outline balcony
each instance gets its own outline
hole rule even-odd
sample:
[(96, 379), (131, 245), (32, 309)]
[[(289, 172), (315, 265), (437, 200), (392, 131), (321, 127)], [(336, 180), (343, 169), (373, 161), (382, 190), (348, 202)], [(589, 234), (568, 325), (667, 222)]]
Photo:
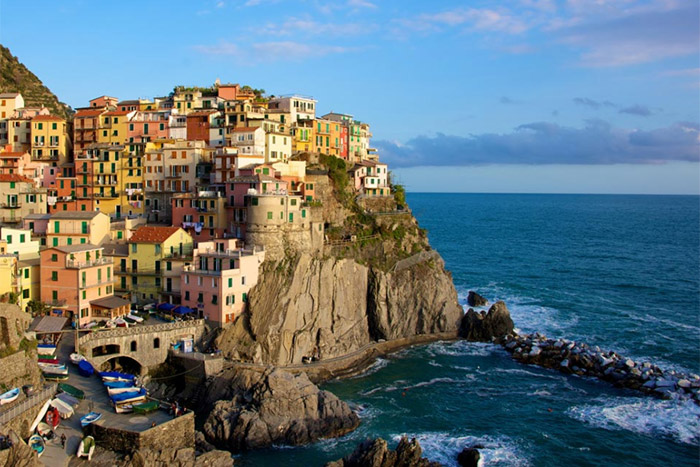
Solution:
[(64, 307), (68, 305), (66, 305), (66, 301), (65, 299), (62, 299), (58, 300), (51, 300), (46, 302), (49, 306), (54, 307)]
[(16, 223), (20, 223), (22, 220), (22, 218), (20, 217), (7, 217), (3, 216), (2, 218), (2, 222), (6, 224)]
[(66, 268), (75, 269), (79, 269), (109, 264), (113, 264), (113, 258), (104, 256), (97, 259), (92, 260), (88, 261), (82, 261), (72, 260), (68, 259), (66, 263)]
[(14, 202), (10, 203), (4, 202), (5, 203), (0, 203), (0, 208), (5, 209), (17, 209), (21, 208), (22, 204), (21, 202)]
[(94, 197), (97, 198), (117, 198), (120, 196), (118, 192), (107, 192), (105, 193), (94, 193)]

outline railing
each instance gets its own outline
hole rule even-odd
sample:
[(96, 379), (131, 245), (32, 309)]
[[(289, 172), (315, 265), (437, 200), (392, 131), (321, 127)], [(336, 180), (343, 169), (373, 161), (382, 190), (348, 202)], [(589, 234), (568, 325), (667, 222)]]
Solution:
[(21, 208), (22, 204), (21, 202), (16, 202), (12, 203), (2, 202), (4, 203), (0, 203), (0, 208), (14, 209), (18, 209)]
[(53, 396), (57, 390), (57, 385), (55, 383), (45, 387), (40, 391), (28, 397), (20, 403), (11, 407), (8, 410), (0, 412), (0, 424), (5, 424), (32, 408), (44, 402)]
[(2, 217), (3, 224), (4, 223), (17, 223), (21, 222), (22, 218), (18, 217)]
[(66, 265), (67, 268), (78, 269), (82, 268), (95, 266), (109, 264), (113, 264), (113, 258), (104, 256), (97, 259), (87, 261), (67, 260)]
[(117, 337), (129, 336), (139, 334), (156, 333), (181, 329), (192, 327), (203, 327), (205, 323), (205, 319), (198, 319), (187, 321), (179, 321), (168, 323), (162, 323), (154, 325), (141, 325), (128, 328), (117, 328), (106, 330), (94, 330), (90, 333), (79, 337), (79, 346), (94, 340)]
[(47, 303), (49, 306), (58, 307), (62, 307), (66, 306), (66, 300), (64, 299), (60, 299), (62, 300), (52, 300), (47, 302)]

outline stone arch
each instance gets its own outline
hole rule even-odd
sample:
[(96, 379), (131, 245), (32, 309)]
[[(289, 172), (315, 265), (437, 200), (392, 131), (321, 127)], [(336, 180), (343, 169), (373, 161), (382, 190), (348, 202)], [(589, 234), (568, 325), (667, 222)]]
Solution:
[(121, 350), (120, 345), (116, 344), (108, 344), (104, 345), (97, 345), (92, 348), (91, 354), (93, 358), (98, 357), (111, 355), (115, 355), (119, 354)]
[(160, 347), (160, 337), (155, 337), (153, 340), (153, 348), (155, 349), (159, 349)]
[(100, 371), (119, 371), (131, 374), (141, 375), (146, 369), (139, 361), (132, 357), (123, 355), (117, 355), (104, 361), (100, 366)]
[(132, 352), (136, 352), (138, 349), (138, 345), (136, 340), (132, 340), (130, 343), (130, 351)]

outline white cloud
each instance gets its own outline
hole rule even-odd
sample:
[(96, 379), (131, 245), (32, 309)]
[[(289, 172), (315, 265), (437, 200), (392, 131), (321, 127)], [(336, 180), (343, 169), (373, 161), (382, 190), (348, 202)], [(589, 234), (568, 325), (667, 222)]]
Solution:
[(369, 8), (374, 9), (378, 8), (377, 5), (366, 0), (348, 0), (347, 4), (349, 7), (356, 8)]
[(296, 61), (309, 58), (313, 58), (356, 51), (356, 48), (328, 45), (308, 44), (291, 41), (276, 41), (255, 43), (243, 46), (229, 42), (223, 41), (218, 44), (209, 46), (200, 45), (193, 48), (204, 55), (219, 56), (227, 56), (239, 58), (246, 61), (258, 62), (281, 61)]
[(333, 35), (337, 36), (348, 35), (360, 35), (372, 31), (376, 29), (374, 25), (368, 22), (358, 23), (321, 23), (309, 18), (301, 17), (290, 17), (280, 24), (269, 23), (262, 27), (262, 32), (265, 34), (281, 36), (292, 36), (301, 34), (308, 35)]

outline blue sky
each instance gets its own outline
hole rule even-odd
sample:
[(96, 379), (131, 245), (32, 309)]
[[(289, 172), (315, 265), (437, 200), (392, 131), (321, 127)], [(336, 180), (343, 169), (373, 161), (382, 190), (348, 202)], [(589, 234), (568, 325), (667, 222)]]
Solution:
[(0, 42), (11, 49), (61, 99), (74, 107), (86, 105), (89, 99), (106, 93), (123, 99), (166, 95), (176, 84), (209, 85), (217, 78), (265, 89), (270, 94), (301, 93), (316, 97), (320, 113), (339, 110), (371, 124), (380, 156), (394, 167), (395, 174), (413, 191), (463, 191), (639, 193), (700, 193), (700, 27), (698, 0), (527, 0), (493, 1), (267, 0), (136, 1), (100, 2), (81, 0), (23, 2), (4, 0), (0, 2)]

